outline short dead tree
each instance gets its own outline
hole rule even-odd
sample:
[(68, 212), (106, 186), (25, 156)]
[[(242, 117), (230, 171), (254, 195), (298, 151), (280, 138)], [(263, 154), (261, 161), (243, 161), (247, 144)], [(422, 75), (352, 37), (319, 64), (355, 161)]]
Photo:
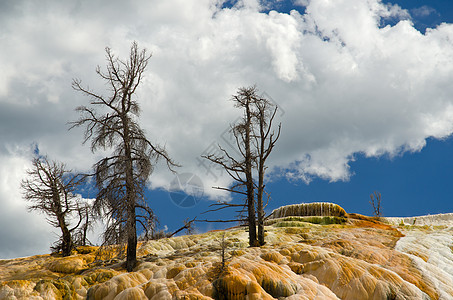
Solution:
[[(61, 234), (60, 238), (51, 248), (54, 252), (62, 251), (62, 256), (69, 256), (74, 246), (72, 234), (82, 221), (82, 216), (80, 213), (80, 208), (75, 191), (81, 181), (80, 177), (71, 173), (62, 162), (49, 161), (47, 157), (35, 157), (32, 162), (32, 168), (27, 171), (28, 178), (22, 180), (21, 187), (24, 198), (31, 204), (27, 207), (31, 211), (39, 211), (48, 216), (47, 219), (48, 223), (61, 230)], [(78, 214), (80, 218), (77, 225), (70, 229), (69, 220), (73, 214)]]
[(381, 193), (375, 191), (374, 194), (371, 194), (370, 197), (371, 200), (368, 202), (372, 205), (373, 209), (374, 217), (378, 218), (378, 219), (382, 217), (381, 200)]

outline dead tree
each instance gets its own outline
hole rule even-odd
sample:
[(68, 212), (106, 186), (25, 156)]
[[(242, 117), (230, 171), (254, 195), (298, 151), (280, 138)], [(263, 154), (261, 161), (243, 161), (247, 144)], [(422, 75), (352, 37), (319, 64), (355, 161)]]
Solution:
[(108, 83), (110, 95), (106, 97), (96, 93), (87, 88), (82, 87), (80, 80), (73, 80), (73, 89), (91, 98), (90, 106), (81, 106), (76, 109), (81, 115), (80, 119), (72, 123), (72, 127), (85, 126), (84, 143), (91, 139), (91, 149), (94, 153), (98, 149), (113, 149), (112, 155), (97, 162), (94, 166), (94, 175), (98, 192), (94, 205), (95, 210), (99, 213), (107, 213), (111, 225), (107, 229), (105, 238), (110, 239), (115, 236), (125, 235), (127, 240), (127, 252), (126, 267), (128, 271), (132, 271), (136, 263), (137, 232), (136, 223), (144, 224), (138, 220), (136, 210), (142, 208), (146, 212), (151, 212), (144, 204), (144, 192), (147, 181), (158, 159), (163, 158), (170, 169), (176, 165), (170, 158), (164, 148), (150, 142), (145, 136), (137, 121), (140, 114), (139, 104), (135, 98), (135, 93), (141, 81), (151, 55), (147, 54), (146, 50), (139, 51), (136, 41), (131, 46), (129, 58), (125, 60), (119, 59), (111, 52), (110, 48), (106, 48), (107, 69), (102, 72), (99, 66), (95, 72)]
[(242, 207), (246, 207), (247, 211), (247, 215), (246, 219), (248, 224), (249, 232), (249, 245), (253, 247), (258, 244), (256, 230), (255, 203), (255, 186), (253, 178), (253, 168), (256, 156), (256, 152), (252, 151), (252, 136), (254, 117), (252, 107), (256, 96), (254, 87), (248, 88), (240, 88), (237, 94), (232, 97), (235, 106), (243, 110), (243, 116), (239, 122), (230, 127), (235, 139), (235, 147), (240, 156), (235, 157), (219, 145), (221, 155), (213, 154), (204, 155), (203, 157), (224, 168), (234, 181), (233, 185), (227, 188), (223, 187), (216, 187), (216, 188), (243, 195), (245, 196), (245, 203), (237, 205), (236, 204), (220, 203), (225, 207), (237, 206)]
[(254, 105), (255, 110), (254, 113), (256, 126), (253, 126), (254, 147), (255, 147), (257, 153), (256, 158), (256, 166), (258, 179), (257, 190), (257, 212), (258, 234), (258, 241), (260, 245), (264, 245), (264, 222), (265, 216), (264, 209), (263, 196), (265, 192), (264, 176), (267, 168), (266, 165), (266, 161), (273, 149), (280, 135), (281, 129), (281, 122), (278, 126), (277, 132), (275, 133), (272, 126), (274, 118), (278, 109), (278, 106), (272, 104), (268, 99), (256, 96), (256, 92), (255, 90)]
[[(247, 212), (246, 220), (249, 227), (249, 240), (250, 246), (264, 245), (264, 221), (265, 217), (264, 210), (263, 195), (266, 194), (264, 182), (266, 168), (266, 161), (273, 149), (280, 135), (281, 124), (279, 124), (276, 133), (273, 129), (273, 122), (278, 108), (267, 99), (259, 96), (257, 88), (254, 86), (246, 88), (240, 88), (237, 94), (233, 98), (235, 106), (243, 110), (243, 116), (239, 122), (231, 126), (231, 131), (235, 140), (235, 147), (239, 157), (234, 156), (219, 145), (219, 155), (212, 154), (203, 156), (205, 158), (216, 164), (220, 165), (230, 176), (234, 181), (233, 185), (227, 188), (223, 187), (216, 187), (214, 188), (240, 194), (247, 196), (244, 204), (218, 203), (211, 205), (217, 207), (209, 211), (215, 211), (223, 209), (227, 207), (237, 207), (246, 208)], [(258, 236), (256, 229), (257, 222), (258, 224)], [(240, 215), (245, 211), (239, 210)], [(256, 192), (256, 206), (255, 203), (255, 190)]]
[(71, 173), (64, 164), (54, 161), (50, 161), (45, 157), (38, 157), (33, 159), (32, 164), (33, 168), (27, 171), (28, 178), (21, 181), (21, 188), (25, 199), (31, 203), (27, 208), (31, 211), (36, 210), (42, 212), (48, 216), (47, 220), (49, 224), (61, 230), (61, 237), (51, 249), (58, 251), (61, 250), (63, 256), (69, 256), (74, 246), (72, 232), (78, 227), (83, 219), (79, 218), (78, 224), (71, 228), (69, 222), (70, 217), (75, 213), (77, 213), (79, 208), (76, 195), (74, 193), (80, 182), (80, 177)]
[(369, 202), (372, 206), (373, 207), (374, 217), (379, 219), (380, 218), (382, 217), (381, 204), (381, 193), (374, 191), (374, 195), (372, 194), (370, 194), (370, 198), (371, 200)]
[(88, 244), (92, 245), (87, 236), (88, 232), (88, 231), (92, 230), (93, 226), (93, 219), (90, 206), (87, 202), (83, 203), (79, 203), (78, 206), (78, 213), (82, 221), (78, 228), (74, 234), (74, 244), (77, 246), (85, 246)]

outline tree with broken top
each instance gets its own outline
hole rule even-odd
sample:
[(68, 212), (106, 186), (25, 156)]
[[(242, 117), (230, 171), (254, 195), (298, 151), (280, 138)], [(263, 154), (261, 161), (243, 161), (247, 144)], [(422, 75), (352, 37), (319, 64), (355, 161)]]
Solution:
[(219, 203), (222, 208), (236, 206), (242, 207), (247, 209), (247, 214), (246, 221), (248, 225), (249, 233), (249, 246), (257, 246), (255, 208), (254, 189), (254, 185), (252, 169), (255, 158), (255, 153), (252, 153), (251, 146), (252, 122), (252, 112), (251, 108), (254, 94), (254, 90), (247, 88), (240, 88), (238, 92), (232, 99), (236, 107), (243, 109), (243, 116), (239, 122), (231, 126), (231, 130), (234, 136), (236, 149), (240, 154), (240, 157), (235, 157), (219, 145), (221, 151), (220, 154), (212, 154), (204, 155), (203, 157), (224, 168), (229, 175), (234, 181), (233, 185), (229, 188), (217, 187), (216, 188), (239, 194), (246, 196), (245, 203), (241, 204)]
[[(98, 192), (94, 205), (95, 213), (107, 215), (109, 222), (104, 238), (112, 240), (126, 238), (127, 242), (126, 270), (132, 271), (136, 264), (137, 232), (136, 223), (143, 225), (145, 229), (152, 227), (155, 219), (151, 209), (147, 207), (144, 198), (146, 183), (158, 159), (164, 159), (170, 170), (177, 165), (169, 156), (164, 148), (149, 141), (138, 123), (140, 108), (135, 95), (151, 56), (144, 49), (140, 51), (135, 41), (130, 48), (130, 54), (127, 60), (121, 60), (113, 54), (110, 48), (106, 48), (107, 69), (103, 72), (98, 66), (96, 72), (109, 86), (110, 95), (106, 97), (98, 94), (82, 86), (80, 80), (73, 80), (73, 89), (91, 98), (90, 106), (81, 106), (76, 109), (81, 115), (78, 121), (72, 122), (72, 127), (84, 126), (85, 130), (83, 143), (91, 140), (91, 152), (113, 148), (113, 154), (98, 161), (94, 166), (94, 177)], [(140, 216), (137, 212), (145, 213)]]
[[(237, 93), (232, 99), (236, 107), (242, 109), (243, 115), (239, 122), (231, 126), (231, 131), (234, 137), (234, 145), (237, 155), (224, 149), (222, 146), (218, 145), (220, 151), (216, 154), (203, 155), (203, 157), (220, 166), (224, 169), (234, 181), (230, 187), (214, 187), (216, 188), (245, 196), (245, 200), (243, 204), (233, 204), (224, 202), (213, 204), (218, 207), (210, 211), (214, 211), (230, 207), (241, 207), (240, 215), (246, 211), (247, 217), (243, 221), (247, 222), (249, 231), (249, 246), (264, 245), (264, 207), (263, 203), (264, 187), (264, 175), (267, 168), (265, 163), (276, 143), (280, 134), (280, 124), (276, 134), (272, 129), (272, 123), (278, 108), (265, 98), (258, 96), (256, 86), (246, 88), (240, 88)], [(258, 221), (258, 236), (257, 233), (257, 219)], [(255, 205), (255, 195), (257, 200)], [(257, 212), (258, 218), (255, 217)]]
[[(21, 181), (21, 187), (24, 198), (31, 204), (27, 207), (31, 211), (40, 211), (47, 215), (47, 220), (49, 224), (61, 230), (61, 237), (51, 249), (57, 252), (61, 249), (63, 257), (71, 255), (71, 250), (75, 247), (72, 234), (78, 227), (82, 221), (83, 215), (81, 207), (77, 200), (77, 196), (74, 192), (81, 182), (80, 176), (74, 174), (62, 163), (54, 161), (49, 161), (47, 157), (43, 156), (32, 159), (32, 168), (27, 171), (28, 178)], [(74, 214), (79, 214), (79, 219), (78, 224), (71, 228), (69, 221)]]
[(265, 190), (264, 178), (266, 169), (267, 169), (266, 162), (280, 136), (281, 128), (281, 123), (279, 123), (276, 133), (273, 129), (273, 122), (278, 109), (278, 107), (265, 98), (259, 96), (254, 102), (255, 114), (255, 126), (252, 127), (253, 131), (253, 143), (257, 153), (256, 158), (256, 169), (258, 178), (258, 182), (256, 187), (257, 191), (257, 213), (258, 235), (258, 241), (260, 245), (264, 245), (264, 222), (265, 218), (263, 197), (265, 193), (269, 197)]

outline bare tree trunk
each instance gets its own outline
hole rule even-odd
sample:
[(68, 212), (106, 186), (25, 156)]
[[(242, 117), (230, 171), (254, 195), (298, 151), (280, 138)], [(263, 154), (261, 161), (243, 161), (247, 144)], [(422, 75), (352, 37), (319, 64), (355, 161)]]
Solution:
[[(58, 226), (60, 227), (62, 234), (61, 243), (62, 241), (61, 247), (63, 257), (64, 256), (70, 256), (72, 248), (72, 240), (71, 233), (67, 226), (65, 219), (65, 213), (62, 207), (60, 192), (57, 186), (57, 184), (52, 178), (51, 182), (53, 198), (53, 202), (56, 212), (58, 222)], [(46, 172), (48, 177), (50, 177), (50, 174)], [(68, 210), (67, 206), (64, 210)]]
[[(136, 261), (137, 238), (136, 230), (135, 213), (135, 205), (128, 202), (128, 208), (127, 231), (127, 251), (126, 268), (129, 273), (135, 268), (137, 260)], [(130, 202), (130, 199), (127, 200)]]
[(65, 223), (61, 228), (62, 234), (62, 255), (65, 256), (69, 256), (71, 255), (72, 245), (72, 240), (70, 232)]
[[(126, 176), (125, 180), (126, 188), (127, 212), (126, 230), (127, 238), (127, 249), (126, 268), (129, 273), (135, 268), (137, 260), (136, 259), (137, 240), (136, 227), (136, 215), (135, 211), (136, 203), (136, 197), (134, 179), (133, 174), (132, 157), (130, 140), (128, 119), (126, 115), (123, 115), (122, 119), (124, 131), (123, 130), (124, 136), (123, 138), (124, 142), (125, 157), (126, 163)], [(125, 104), (123, 100), (123, 111), (125, 111)]]
[[(247, 178), (248, 183), (247, 181), (248, 188), (247, 186), (248, 210), (248, 216), (247, 221), (248, 219), (249, 235), (249, 245), (252, 247), (256, 246), (257, 242), (256, 224), (255, 213), (255, 207), (254, 194), (253, 183), (252, 181), (251, 184)], [(250, 185), (252, 186), (250, 189)]]
[(263, 202), (264, 180), (264, 165), (260, 160), (258, 168), (258, 181), (257, 202), (257, 206), (258, 228), (258, 241), (259, 245), (263, 245), (265, 244), (264, 237), (264, 211)]
[(246, 99), (247, 102), (245, 106), (246, 110), (246, 117), (245, 140), (245, 153), (246, 174), (247, 194), (248, 218), (249, 236), (249, 244), (251, 247), (256, 246), (257, 242), (256, 227), (255, 211), (254, 190), (254, 186), (252, 170), (251, 140), (250, 136), (251, 130), (251, 118), (250, 103), (250, 99)]
[[(259, 109), (258, 120), (259, 130), (260, 133), (258, 139), (259, 143), (257, 143), (259, 148), (258, 163), (258, 177), (257, 200), (257, 208), (258, 230), (258, 241), (260, 245), (265, 245), (264, 232), (264, 207), (263, 202), (264, 184), (265, 162), (265, 145), (266, 137), (264, 125), (265, 123), (265, 111), (262, 109)], [(256, 105), (260, 108), (262, 106)]]
[(86, 216), (85, 214), (86, 220), (84, 226), (83, 224), (82, 233), (82, 237), (81, 244), (82, 246), (86, 246), (87, 242), (87, 233), (89, 225), (89, 215), (88, 211), (89, 210), (85, 211)]
[(261, 98), (255, 102), (257, 122), (259, 133), (257, 136), (255, 133), (255, 144), (258, 149), (257, 171), (258, 173), (257, 200), (258, 233), (258, 241), (260, 245), (265, 245), (264, 232), (264, 220), (265, 216), (263, 199), (264, 191), (264, 176), (266, 169), (265, 163), (280, 135), (281, 125), (279, 123), (277, 133), (273, 132), (272, 125), (273, 121), (278, 108), (277, 106), (273, 106), (266, 98)]

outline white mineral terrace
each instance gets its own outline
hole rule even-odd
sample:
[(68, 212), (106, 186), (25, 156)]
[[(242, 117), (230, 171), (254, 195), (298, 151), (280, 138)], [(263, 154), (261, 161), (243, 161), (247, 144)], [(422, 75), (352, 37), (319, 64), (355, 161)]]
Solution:
[[(424, 230), (422, 226), (408, 230), (402, 230), (405, 236), (401, 238), (397, 243), (395, 249), (405, 253), (411, 257), (416, 268), (419, 269), (424, 276), (426, 281), (436, 288), (440, 295), (440, 299), (452, 299), (453, 291), (453, 254), (451, 248), (453, 244), (453, 227), (449, 227), (442, 229), (432, 230)], [(432, 218), (437, 216), (428, 216)], [(448, 214), (451, 218), (452, 214)], [(441, 219), (445, 222), (445, 219)]]
[[(395, 249), (405, 253), (411, 257), (415, 265), (424, 275), (426, 280), (432, 283), (440, 293), (440, 299), (452, 299), (453, 289), (453, 253), (451, 248), (453, 245), (453, 213), (440, 214), (411, 217), (389, 217), (384, 219), (391, 224), (398, 225), (404, 223), (404, 225), (415, 225), (415, 227), (411, 227), (407, 230), (403, 229), (401, 230), (405, 236), (401, 238), (397, 243)], [(433, 226), (445, 226), (445, 228), (437, 228)], [(418, 227), (416, 226), (430, 226), (428, 228)], [(431, 231), (430, 228), (435, 230)]]
[(422, 226), (426, 225), (433, 226), (453, 226), (453, 213), (446, 213), (444, 214), (426, 215), (422, 216), (410, 217), (388, 217), (384, 218), (387, 222), (391, 224), (398, 225), (402, 223), (405, 225), (411, 225)]

